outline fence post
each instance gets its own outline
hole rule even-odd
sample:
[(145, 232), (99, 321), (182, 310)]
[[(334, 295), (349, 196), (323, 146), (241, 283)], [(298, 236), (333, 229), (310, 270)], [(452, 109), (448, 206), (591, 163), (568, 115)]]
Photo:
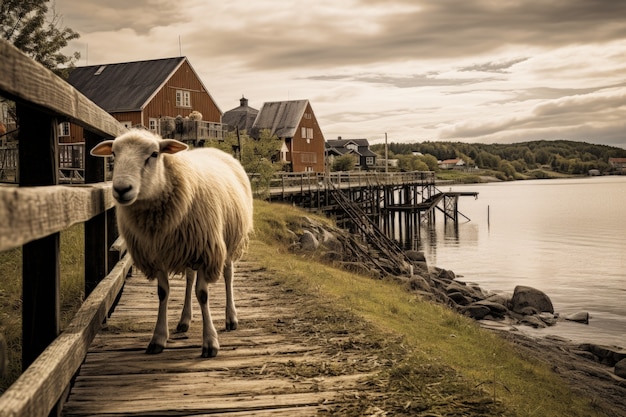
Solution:
[[(60, 333), (60, 264), (59, 260), (60, 242), (60, 233), (55, 233), (46, 237), (24, 244), (22, 250), (22, 283), (23, 287), (22, 324), (23, 339), (22, 344), (22, 369), (25, 370)], [(19, 170), (20, 186), (36, 186), (55, 185), (58, 181), (58, 172), (57, 121), (54, 117), (17, 103), (17, 113), (19, 121)]]
[[(108, 271), (108, 264), (107, 213), (103, 212), (87, 221), (84, 226), (85, 246), (85, 296), (89, 295), (97, 285), (106, 275)], [(103, 139), (91, 132), (85, 131), (85, 184), (101, 182), (105, 180), (105, 159), (97, 157), (91, 156), (89, 151)]]

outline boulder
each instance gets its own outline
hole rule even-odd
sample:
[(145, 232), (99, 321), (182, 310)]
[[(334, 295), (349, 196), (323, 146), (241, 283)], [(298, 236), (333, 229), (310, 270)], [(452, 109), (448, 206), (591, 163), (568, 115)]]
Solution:
[(316, 251), (319, 246), (319, 242), (312, 232), (308, 231), (304, 231), (302, 235), (299, 240), (300, 246), (302, 250), (307, 251)]
[(470, 299), (475, 300), (481, 299), (481, 294), (479, 294), (472, 288), (468, 286), (461, 282), (456, 281), (452, 281), (447, 285), (445, 289), (448, 294), (459, 292)]
[(615, 364), (615, 369), (614, 374), (622, 378), (626, 378), (626, 359), (621, 360)]
[(474, 305), (478, 305), (488, 307), (491, 313), (495, 317), (503, 317), (507, 314), (508, 310), (506, 306), (502, 304), (495, 302), (487, 300), (481, 300), (474, 303)]
[(596, 357), (598, 362), (605, 364), (609, 366), (614, 366), (618, 363), (626, 359), (626, 350), (617, 347), (592, 344), (588, 343), (583, 344), (579, 345), (579, 349), (590, 352)]
[(491, 313), (491, 310), (486, 306), (474, 304), (468, 306), (462, 307), (461, 311), (466, 315), (474, 319), (478, 320), (482, 319)]
[(409, 279), (408, 284), (410, 290), (413, 291), (431, 291), (431, 286), (429, 282), (424, 278), (420, 276), (416, 275), (413, 276), (413, 277)]
[(572, 321), (585, 324), (589, 324), (589, 313), (587, 312), (580, 312), (576, 313), (569, 314), (562, 316), (565, 320)]
[(471, 298), (467, 297), (462, 293), (458, 291), (448, 293), (447, 296), (458, 305), (465, 306), (471, 304), (474, 300)]
[(528, 314), (528, 312), (533, 311), (540, 313), (545, 312), (554, 313), (554, 309), (550, 298), (543, 292), (534, 288), (526, 286), (516, 286), (511, 301), (511, 309), (515, 312), (522, 314)]
[(426, 259), (424, 253), (420, 251), (410, 250), (405, 252), (405, 254), (409, 260), (416, 262), (426, 262)]

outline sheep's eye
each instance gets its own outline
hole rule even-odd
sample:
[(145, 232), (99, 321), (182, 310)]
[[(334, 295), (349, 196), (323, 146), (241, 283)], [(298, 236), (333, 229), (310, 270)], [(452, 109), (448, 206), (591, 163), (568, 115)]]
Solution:
[(145, 164), (147, 165), (150, 161), (151, 158), (157, 158), (158, 156), (158, 152), (156, 151), (152, 153), (149, 158), (146, 159)]

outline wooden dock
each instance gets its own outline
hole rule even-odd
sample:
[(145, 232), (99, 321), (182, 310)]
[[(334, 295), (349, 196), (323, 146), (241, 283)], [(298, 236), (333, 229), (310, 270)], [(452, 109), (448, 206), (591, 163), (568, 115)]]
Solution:
[[(349, 341), (355, 338), (344, 329), (331, 334), (321, 334), (316, 331), (313, 316), (319, 313), (319, 306), (308, 307), (316, 314), (307, 314), (307, 301), (282, 288), (268, 274), (248, 261), (237, 264), (235, 279), (235, 295), (240, 323), (238, 330), (229, 332), (219, 329), (224, 329), (224, 291), (222, 282), (210, 286), (210, 303), (221, 346), (217, 358), (201, 359), (201, 316), (194, 299), (194, 320), (187, 334), (171, 333), (166, 350), (160, 355), (146, 355), (144, 350), (150, 340), (157, 311), (158, 300), (155, 282), (149, 282), (138, 271), (128, 278), (118, 304), (103, 330), (97, 335), (75, 380), (63, 409), (63, 416), (154, 416), (209, 415), (302, 416), (350, 408), (350, 402), (369, 397), (373, 404), (382, 393), (373, 392), (368, 380), (381, 365), (372, 352), (366, 353)], [(183, 277), (172, 277), (169, 316), (170, 330), (175, 328), (182, 305), (184, 282)]]

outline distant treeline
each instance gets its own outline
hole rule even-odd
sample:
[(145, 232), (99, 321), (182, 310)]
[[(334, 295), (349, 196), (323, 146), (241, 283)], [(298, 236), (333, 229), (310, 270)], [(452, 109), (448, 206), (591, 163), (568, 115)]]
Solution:
[[(589, 170), (596, 169), (603, 173), (609, 172), (611, 168), (608, 162), (609, 158), (626, 157), (626, 149), (575, 141), (559, 140), (552, 141), (542, 140), (507, 144), (493, 144), (450, 142), (392, 143), (388, 144), (389, 158), (400, 159), (400, 169), (410, 168), (405, 165), (415, 158), (418, 162), (422, 157), (413, 155), (419, 154), (433, 156), (438, 160), (462, 158), (468, 167), (475, 167), (503, 172), (507, 178), (515, 178), (517, 173), (525, 173), (533, 170), (546, 169), (565, 174), (587, 174)], [(384, 155), (384, 144), (371, 145), (372, 150), (380, 155)]]

